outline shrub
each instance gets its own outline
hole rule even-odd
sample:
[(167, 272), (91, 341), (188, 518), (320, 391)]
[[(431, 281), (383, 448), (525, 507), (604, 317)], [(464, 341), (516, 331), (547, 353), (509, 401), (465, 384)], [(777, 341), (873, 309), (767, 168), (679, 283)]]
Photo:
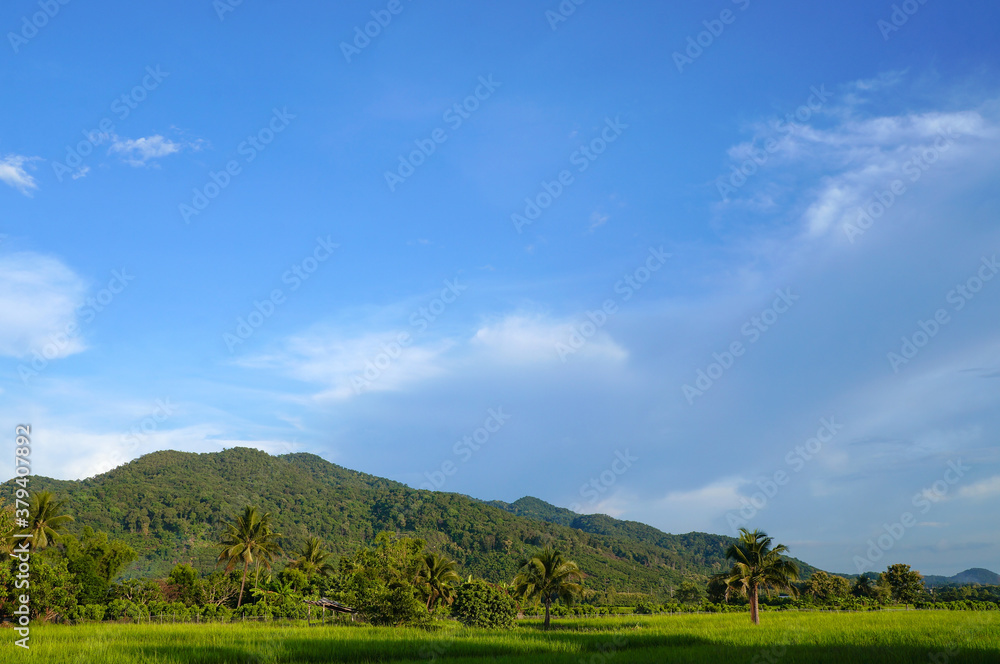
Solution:
[(144, 606), (136, 604), (128, 600), (120, 599), (114, 599), (108, 606), (104, 617), (110, 620), (129, 620), (134, 622), (148, 619), (149, 615), (148, 610)]
[(649, 615), (657, 612), (659, 607), (650, 602), (642, 601), (636, 604), (635, 611), (636, 614), (645, 615)]
[(515, 627), (517, 611), (514, 600), (505, 592), (481, 580), (474, 580), (464, 584), (458, 589), (452, 611), (454, 616), (466, 626), (509, 629)]

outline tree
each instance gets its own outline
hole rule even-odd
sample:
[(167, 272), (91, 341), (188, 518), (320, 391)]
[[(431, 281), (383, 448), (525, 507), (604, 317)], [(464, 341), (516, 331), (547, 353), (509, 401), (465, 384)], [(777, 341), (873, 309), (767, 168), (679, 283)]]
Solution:
[(14, 535), (18, 530), (15, 524), (14, 511), (14, 506), (11, 505), (0, 508), (0, 555), (5, 556), (13, 552), (14, 542)]
[(863, 574), (856, 579), (851, 589), (851, 594), (855, 597), (873, 599), (876, 597), (876, 590), (872, 578), (866, 574)]
[(768, 592), (773, 589), (785, 589), (794, 594), (794, 588), (790, 583), (798, 578), (798, 567), (781, 556), (789, 550), (786, 546), (781, 544), (772, 547), (773, 540), (765, 532), (758, 530), (750, 531), (741, 527), (739, 540), (730, 546), (726, 553), (727, 559), (735, 561), (731, 570), (716, 576), (725, 581), (730, 590), (735, 590), (749, 599), (751, 619), (754, 625), (760, 625), (759, 610), (759, 593), (763, 591)]
[(546, 629), (550, 627), (550, 611), (553, 601), (560, 599), (569, 604), (583, 591), (582, 582), (584, 575), (575, 562), (566, 560), (561, 551), (547, 547), (529, 559), (522, 560), (519, 565), (520, 571), (514, 579), (515, 594), (525, 600), (539, 598), (545, 608), (545, 618), (544, 625)]
[(382, 532), (375, 538), (375, 547), (359, 549), (353, 556), (341, 558), (338, 572), (332, 580), (330, 597), (358, 609), (370, 624), (392, 626), (426, 624), (430, 618), (424, 602), (418, 599), (419, 590), (413, 585), (418, 573), (424, 565), (423, 552), (425, 544), (423, 540), (401, 537), (389, 532)]
[(309, 537), (297, 553), (296, 558), (289, 566), (302, 572), (310, 579), (315, 575), (328, 576), (335, 570), (334, 566), (329, 562), (330, 554), (323, 550), (321, 542), (317, 537)]
[(703, 597), (703, 591), (701, 586), (691, 581), (683, 581), (680, 585), (676, 593), (676, 597), (681, 604), (699, 604)]
[(911, 571), (910, 566), (903, 564), (895, 564), (888, 567), (887, 571), (882, 574), (881, 578), (888, 586), (894, 601), (906, 604), (914, 602), (924, 590), (922, 575), (916, 571)]
[(120, 599), (141, 606), (145, 606), (154, 601), (159, 601), (163, 599), (163, 594), (161, 586), (155, 581), (151, 580), (133, 579), (127, 579), (118, 584), (114, 585), (111, 590), (111, 595), (112, 599)]
[(242, 515), (233, 522), (227, 524), (227, 532), (218, 545), (223, 548), (218, 557), (218, 562), (226, 562), (226, 572), (231, 571), (239, 561), (243, 563), (242, 577), (237, 610), (242, 602), (246, 579), (250, 564), (262, 564), (269, 570), (274, 557), (281, 551), (278, 541), (281, 535), (272, 531), (270, 513), (259, 514), (256, 507), (248, 505)]
[(169, 575), (167, 585), (171, 601), (179, 601), (188, 606), (203, 604), (203, 594), (199, 573), (189, 564), (178, 564), (171, 571)]
[(415, 580), (416, 585), (427, 598), (427, 612), (433, 611), (438, 600), (443, 599), (450, 604), (454, 599), (454, 584), (462, 581), (455, 570), (456, 562), (436, 552), (426, 552), (423, 557), (423, 566), (417, 574)]
[(850, 594), (851, 588), (850, 584), (845, 578), (834, 575), (830, 575), (823, 571), (816, 571), (809, 580), (808, 587), (808, 591), (812, 594), (814, 598), (820, 601), (831, 601), (843, 598)]
[(47, 547), (50, 543), (58, 540), (60, 531), (70, 522), (74, 520), (72, 516), (63, 513), (64, 501), (56, 501), (54, 493), (47, 491), (41, 491), (31, 496), (29, 510), (29, 523), (27, 531), (32, 535), (30, 547), (34, 550), (41, 550)]
[(707, 589), (707, 595), (710, 602), (718, 604), (728, 603), (728, 586), (725, 580), (713, 576), (709, 581)]
[(458, 588), (453, 606), (453, 614), (462, 624), (471, 627), (512, 629), (516, 624), (517, 609), (515, 603), (508, 593), (499, 587), (481, 580), (470, 579)]

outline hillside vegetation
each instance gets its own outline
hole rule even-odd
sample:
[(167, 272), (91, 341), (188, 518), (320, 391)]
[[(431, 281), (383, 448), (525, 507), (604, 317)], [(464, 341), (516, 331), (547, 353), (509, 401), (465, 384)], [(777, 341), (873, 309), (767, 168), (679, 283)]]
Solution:
[[(726, 567), (725, 552), (732, 538), (704, 533), (669, 535), (639, 522), (620, 521), (604, 515), (580, 515), (529, 496), (511, 504), (480, 501), (463, 495), (411, 489), (400, 483), (346, 469), (311, 454), (293, 454), (275, 457), (254, 449), (235, 448), (215, 453), (154, 452), (101, 475), (81, 481), (61, 481), (38, 477), (32, 479), (32, 491), (48, 489), (67, 499), (67, 511), (77, 518), (68, 531), (80, 532), (86, 525), (126, 541), (140, 556), (125, 574), (135, 577), (164, 577), (177, 562), (189, 562), (205, 573), (214, 568), (221, 525), (250, 503), (273, 514), (275, 529), (282, 534), (286, 548), (296, 547), (311, 534), (320, 537), (334, 554), (344, 555), (372, 542), (379, 532), (388, 531), (419, 538), (457, 561), (463, 574), (474, 574), (491, 581), (509, 580), (516, 573), (519, 554), (550, 543), (558, 546), (588, 574), (587, 587), (601, 594), (642, 592), (664, 597), (684, 579), (701, 579)], [(805, 578), (815, 569), (800, 562)]]

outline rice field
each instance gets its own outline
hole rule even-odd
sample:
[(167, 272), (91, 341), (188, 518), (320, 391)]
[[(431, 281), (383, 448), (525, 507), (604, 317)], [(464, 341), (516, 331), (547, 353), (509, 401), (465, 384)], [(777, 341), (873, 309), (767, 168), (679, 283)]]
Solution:
[(750, 625), (746, 614), (688, 615), (557, 620), (547, 633), (538, 621), (523, 621), (515, 631), (501, 632), (466, 629), (450, 622), (436, 630), (340, 625), (213, 624), (141, 625), (99, 623), (73, 626), (45, 625), (33, 626), (30, 651), (19, 650), (9, 642), (3, 646), (1, 662), (23, 661), (50, 664), (276, 664), (350, 662), (425, 662), (434, 661), (561, 664), (688, 663), (808, 664), (971, 663), (1000, 663), (1000, 612), (901, 611), (861, 613), (764, 613), (760, 628)]

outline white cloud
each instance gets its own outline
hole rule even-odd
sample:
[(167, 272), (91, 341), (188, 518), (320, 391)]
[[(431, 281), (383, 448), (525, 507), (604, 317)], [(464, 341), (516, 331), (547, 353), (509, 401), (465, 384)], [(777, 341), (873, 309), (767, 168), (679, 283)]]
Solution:
[(330, 328), (317, 328), (304, 334), (290, 338), (279, 352), (251, 357), (238, 363), (245, 367), (276, 369), (299, 380), (327, 386), (316, 398), (339, 400), (348, 399), (366, 392), (396, 391), (445, 373), (442, 357), (454, 344), (448, 340), (420, 345), (411, 341), (404, 345), (400, 343), (400, 333), (394, 332), (348, 337)]
[[(578, 326), (572, 322), (548, 320), (540, 316), (512, 314), (482, 325), (466, 339), (444, 338), (423, 341), (397, 331), (371, 332), (352, 336), (330, 327), (320, 326), (285, 340), (280, 350), (239, 360), (237, 364), (249, 368), (274, 370), (299, 380), (324, 386), (317, 399), (345, 400), (370, 392), (399, 392), (445, 375), (468, 376), (488, 366), (502, 371), (514, 366), (559, 363), (557, 344), (571, 345)], [(569, 357), (620, 363), (629, 356), (604, 330), (599, 330)]]
[[(983, 142), (996, 140), (1000, 135), (1000, 126), (992, 102), (964, 110), (946, 111), (906, 112), (895, 115), (865, 116), (859, 112), (872, 96), (901, 83), (903, 72), (889, 72), (878, 77), (844, 86), (845, 92), (815, 112), (811, 123), (791, 123), (780, 126), (764, 123), (753, 124), (755, 135), (751, 140), (734, 145), (727, 152), (734, 164), (743, 164), (770, 139), (776, 140), (776, 146), (760, 170), (782, 168), (821, 170), (825, 175), (812, 187), (803, 187), (800, 177), (790, 195), (795, 196), (804, 189), (802, 221), (806, 237), (819, 237), (856, 219), (858, 207), (869, 200), (874, 193), (886, 189), (893, 180), (902, 179), (908, 186), (911, 181), (903, 169), (914, 160), (929, 155), (925, 170), (964, 159), (971, 150), (985, 151)], [(749, 186), (727, 204), (749, 209), (762, 209), (761, 200), (773, 201), (775, 195), (773, 178), (757, 174), (748, 178)]]
[(193, 452), (220, 451), (227, 448), (244, 447), (259, 449), (273, 455), (287, 454), (296, 451), (296, 445), (282, 440), (243, 440), (225, 435), (224, 428), (209, 424), (201, 424), (176, 429), (156, 430), (140, 434), (139, 438), (130, 437), (127, 429), (117, 432), (97, 432), (71, 427), (35, 427), (33, 439), (36, 444), (33, 459), (33, 467), (38, 474), (60, 479), (82, 479), (106, 472), (139, 457), (156, 451), (169, 450)]
[(521, 314), (513, 314), (484, 325), (477, 330), (470, 344), (489, 358), (505, 362), (519, 364), (558, 361), (557, 344), (569, 347), (579, 339), (585, 342), (572, 356), (593, 358), (623, 362), (628, 356), (627, 351), (615, 342), (605, 330), (599, 329), (589, 339), (578, 332), (579, 326), (575, 321), (551, 321), (540, 316), (532, 316)]
[(154, 135), (137, 139), (125, 139), (115, 136), (109, 149), (109, 153), (120, 154), (125, 161), (135, 167), (146, 165), (149, 161), (179, 152), (182, 145), (169, 140), (160, 135)]
[(34, 178), (25, 171), (24, 165), (36, 159), (18, 155), (8, 154), (0, 160), (0, 180), (8, 185), (17, 189), (26, 196), (30, 196), (31, 190), (37, 189), (37, 184)]
[(708, 524), (727, 512), (739, 509), (741, 494), (739, 488), (748, 482), (740, 477), (724, 477), (700, 488), (684, 491), (672, 491), (653, 503), (653, 512), (659, 516), (655, 519), (671, 532), (687, 532), (695, 530), (704, 530)]
[(959, 489), (958, 495), (963, 498), (982, 499), (1000, 495), (1000, 474), (987, 479)]
[(610, 219), (610, 215), (602, 212), (599, 210), (595, 210), (590, 217), (590, 224), (587, 231), (593, 231), (606, 223)]
[(0, 355), (20, 358), (29, 357), (34, 349), (49, 359), (68, 356), (85, 349), (78, 335), (70, 333), (77, 322), (77, 308), (83, 304), (86, 286), (76, 274), (57, 259), (30, 252), (19, 252), (0, 257)]

